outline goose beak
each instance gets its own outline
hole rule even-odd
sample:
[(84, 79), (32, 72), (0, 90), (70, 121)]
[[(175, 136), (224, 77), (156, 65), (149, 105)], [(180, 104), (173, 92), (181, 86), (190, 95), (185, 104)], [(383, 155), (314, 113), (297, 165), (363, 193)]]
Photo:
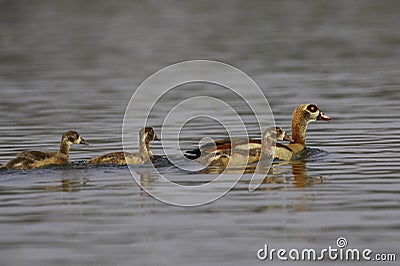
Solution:
[(320, 112), (318, 116), (317, 115), (317, 120), (321, 120), (328, 121), (331, 119), (329, 116), (324, 115), (324, 113)]
[(153, 140), (160, 141), (161, 140), (155, 133), (154, 136)]
[(285, 131), (285, 133), (283, 139), (283, 140), (288, 141), (290, 141), (291, 143), (292, 139)]
[(89, 144), (90, 143), (86, 142), (82, 137), (81, 140), (79, 144), (82, 144), (88, 146)]

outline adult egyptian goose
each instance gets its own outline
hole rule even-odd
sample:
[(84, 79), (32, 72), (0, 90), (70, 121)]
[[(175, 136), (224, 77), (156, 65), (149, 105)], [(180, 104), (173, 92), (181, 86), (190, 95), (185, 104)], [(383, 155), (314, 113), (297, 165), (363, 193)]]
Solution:
[(114, 164), (118, 165), (131, 164), (143, 164), (149, 161), (153, 155), (150, 150), (149, 143), (154, 140), (160, 140), (155, 133), (152, 127), (146, 127), (139, 130), (139, 151), (134, 153), (116, 152), (106, 154), (99, 156), (93, 158), (88, 161), (89, 164)]
[(48, 152), (32, 150), (24, 151), (17, 155), (17, 157), (13, 159), (1, 166), (1, 168), (24, 169), (33, 169), (50, 165), (64, 165), (69, 163), (69, 152), (71, 144), (80, 144), (89, 145), (77, 132), (73, 131), (67, 131), (62, 135), (60, 147), (59, 151)]
[(305, 147), (306, 141), (306, 131), (308, 123), (319, 120), (329, 121), (330, 117), (325, 115), (315, 104), (302, 104), (295, 108), (293, 113), (292, 124), (292, 141), (287, 145), (277, 143), (274, 158), (288, 161), (292, 160), (301, 159), (306, 156), (306, 151)]
[(231, 141), (229, 140), (217, 140), (214, 142), (208, 143), (194, 150), (186, 151), (185, 156), (190, 159), (198, 162), (204, 165), (211, 166), (225, 167), (229, 164), (231, 166), (249, 164), (259, 161), (263, 157), (272, 157), (273, 149), (276, 140), (291, 140), (291, 139), (282, 128), (277, 126), (278, 127), (271, 127), (265, 130), (261, 140), (253, 139), (239, 139)]

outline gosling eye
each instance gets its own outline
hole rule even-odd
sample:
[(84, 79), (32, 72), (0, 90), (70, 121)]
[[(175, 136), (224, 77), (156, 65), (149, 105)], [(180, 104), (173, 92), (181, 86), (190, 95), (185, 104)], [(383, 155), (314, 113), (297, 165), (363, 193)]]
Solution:
[(312, 104), (310, 104), (307, 108), (307, 110), (313, 113), (317, 111), (318, 109), (316, 105)]

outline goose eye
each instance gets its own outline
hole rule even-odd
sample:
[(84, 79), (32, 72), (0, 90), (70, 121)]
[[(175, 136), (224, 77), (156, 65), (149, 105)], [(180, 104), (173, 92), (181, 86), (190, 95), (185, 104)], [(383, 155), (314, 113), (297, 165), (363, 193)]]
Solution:
[(314, 105), (310, 105), (307, 107), (307, 111), (308, 110), (311, 112), (316, 112), (318, 108)]

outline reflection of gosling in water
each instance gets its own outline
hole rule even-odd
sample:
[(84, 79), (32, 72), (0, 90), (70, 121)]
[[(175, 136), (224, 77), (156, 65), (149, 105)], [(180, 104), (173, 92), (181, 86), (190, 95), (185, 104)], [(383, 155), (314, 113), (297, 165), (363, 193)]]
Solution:
[(89, 145), (77, 132), (73, 131), (68, 131), (63, 134), (62, 138), (59, 151), (50, 152), (38, 151), (34, 150), (24, 151), (17, 155), (17, 157), (13, 159), (1, 166), (1, 168), (24, 169), (32, 169), (46, 166), (51, 165), (64, 165), (69, 163), (69, 152), (71, 144), (80, 144)]
[(248, 140), (239, 139), (232, 142), (229, 140), (218, 140), (214, 142), (205, 144), (199, 148), (186, 152), (185, 156), (190, 159), (194, 160), (204, 165), (213, 166), (226, 167), (229, 163), (231, 166), (249, 164), (259, 161), (263, 157), (269, 158), (272, 157), (273, 150), (275, 147), (276, 140), (291, 140), (291, 139), (282, 128), (277, 126), (278, 127), (271, 127), (265, 130), (261, 140), (252, 139)]
[(110, 153), (95, 157), (89, 160), (88, 163), (91, 164), (141, 164), (148, 162), (153, 155), (150, 149), (149, 145), (150, 141), (155, 140), (160, 140), (154, 132), (153, 128), (149, 127), (146, 127), (139, 130), (139, 152), (131, 153), (120, 152), (116, 152)]

